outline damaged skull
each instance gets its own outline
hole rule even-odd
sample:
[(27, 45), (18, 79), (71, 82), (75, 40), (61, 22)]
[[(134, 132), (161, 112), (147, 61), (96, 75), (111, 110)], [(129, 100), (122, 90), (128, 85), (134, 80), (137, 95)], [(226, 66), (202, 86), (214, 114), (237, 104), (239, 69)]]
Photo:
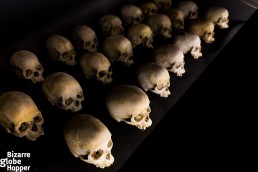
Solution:
[(104, 36), (116, 35), (118, 34), (122, 35), (124, 31), (124, 30), (121, 19), (118, 17), (114, 15), (104, 15), (99, 21), (99, 25)]
[(191, 25), (189, 29), (190, 32), (197, 35), (207, 43), (211, 43), (215, 41), (214, 34), (215, 36), (214, 28), (214, 24), (211, 22), (207, 20), (197, 20), (195, 21), (191, 24)]
[(66, 38), (62, 36), (58, 35), (52, 35), (47, 41), (47, 49), (49, 54), (52, 59), (56, 61), (57, 60), (63, 62), (67, 65), (75, 65), (76, 63), (75, 58), (76, 54), (74, 50), (74, 48), (70, 41)]
[(153, 0), (153, 1), (157, 6), (160, 11), (165, 11), (171, 8), (172, 4), (172, 0)]
[(133, 58), (132, 60), (133, 52), (133, 48), (131, 42), (125, 37), (121, 35), (111, 35), (104, 40), (103, 45), (103, 50), (111, 62), (113, 62), (116, 60), (121, 62), (124, 64), (129, 66), (134, 63)]
[(25, 50), (21, 50), (16, 52), (10, 57), (10, 64), (15, 74), (20, 78), (31, 80), (32, 83), (40, 82), (44, 80), (43, 75), (44, 70), (42, 65), (35, 54), (29, 51)]
[(135, 47), (141, 45), (145, 46), (149, 48), (153, 48), (152, 41), (153, 43), (153, 33), (150, 27), (147, 25), (140, 23), (138, 24), (132, 25), (128, 28), (127, 33), (127, 37), (131, 42), (133, 47)]
[(112, 146), (113, 148), (113, 143), (111, 138), (111, 134), (107, 127), (98, 119), (90, 115), (84, 114), (80, 114), (71, 118), (67, 123), (64, 128), (64, 137), (67, 145), (74, 157), (79, 157), (83, 161), (88, 163), (93, 164), (97, 167), (102, 168), (109, 167), (114, 162), (114, 158), (111, 152)]
[(75, 28), (73, 32), (73, 37), (78, 47), (79, 48), (85, 50), (89, 52), (93, 52), (97, 51), (98, 41), (95, 31), (90, 28), (90, 27), (82, 25), (80, 25)]
[(144, 91), (137, 87), (132, 85), (119, 85), (112, 89), (109, 93), (106, 100), (107, 110), (108, 108), (109, 113), (115, 120), (119, 122), (123, 121), (140, 129), (144, 130), (149, 127), (151, 126), (152, 122), (149, 116), (151, 110), (149, 105), (150, 103), (149, 99), (147, 95)]
[(158, 11), (158, 7), (154, 4), (156, 3), (148, 2), (142, 2), (144, 3), (140, 4), (140, 6), (139, 6), (142, 11), (143, 17), (144, 18), (146, 18), (152, 15), (157, 13)]
[(121, 13), (121, 18), (123, 21), (126, 27), (127, 26), (133, 24), (137, 24), (141, 22), (143, 18), (142, 10), (138, 7), (134, 5), (125, 5), (121, 8), (120, 15)]
[(201, 49), (202, 49), (201, 45), (201, 41), (199, 36), (197, 35), (186, 32), (181, 33), (183, 34), (177, 35), (175, 36), (174, 41), (174, 45), (180, 49), (185, 54), (189, 52), (194, 57), (192, 58), (197, 59), (202, 56), (202, 54)]
[(77, 80), (72, 76), (66, 73), (62, 72), (58, 72), (48, 75), (42, 85), (42, 88), (45, 95), (48, 100), (51, 104), (56, 106), (64, 110), (71, 110), (72, 112), (76, 112), (80, 110), (81, 110), (82, 106), (81, 102), (84, 100), (83, 90)]
[(178, 5), (178, 9), (182, 11), (183, 12), (185, 17), (189, 19), (196, 19), (198, 16), (198, 7), (195, 2), (186, 0), (187, 1), (181, 1)]
[(170, 20), (168, 16), (163, 14), (155, 14), (147, 18), (146, 24), (150, 27), (153, 33), (158, 34), (164, 37), (165, 39), (170, 38), (171, 38), (172, 29), (172, 25)]
[(169, 9), (166, 13), (166, 15), (170, 18), (172, 25), (172, 27), (178, 30), (183, 30), (184, 28), (184, 21), (185, 17), (183, 12), (181, 10), (173, 8)]
[(154, 50), (154, 62), (162, 66), (168, 70), (169, 71), (174, 73), (178, 76), (182, 76), (185, 72), (184, 66), (185, 64), (183, 51), (179, 48), (176, 46), (172, 44), (165, 44), (161, 45)]
[(217, 26), (222, 29), (225, 29), (229, 27), (228, 25), (229, 19), (229, 13), (227, 9), (220, 7), (212, 7), (208, 9), (205, 14), (205, 18), (210, 21), (214, 23)]
[(103, 84), (107, 84), (111, 82), (112, 80), (112, 76), (111, 78), (112, 72), (112, 70), (111, 65), (107, 57), (102, 54), (103, 53), (95, 52), (88, 52), (83, 55), (80, 60), (80, 65), (83, 72), (87, 79), (88, 78), (94, 78), (99, 81), (103, 83)]
[(1, 95), (0, 98), (0, 121), (1, 125), (5, 128), (8, 133), (12, 133), (14, 135), (18, 137), (25, 137), (32, 141), (34, 141), (39, 137), (44, 134), (43, 130), (42, 125), (44, 122), (43, 116), (30, 96), (22, 92), (14, 91), (10, 92), (7, 92)]
[(142, 88), (146, 91), (150, 90), (152, 92), (161, 96), (162, 97), (168, 97), (168, 95), (170, 95), (169, 87), (170, 85), (170, 76), (167, 69), (156, 63), (150, 62), (149, 62), (140, 66), (137, 73), (137, 77), (138, 81)]

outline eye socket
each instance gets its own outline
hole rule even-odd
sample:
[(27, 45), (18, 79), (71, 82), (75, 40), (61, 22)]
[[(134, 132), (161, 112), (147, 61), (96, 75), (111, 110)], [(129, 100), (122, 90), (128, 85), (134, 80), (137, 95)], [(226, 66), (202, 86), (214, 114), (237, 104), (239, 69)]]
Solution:
[(40, 64), (41, 65), (37, 65), (36, 68), (36, 69), (40, 71), (43, 70), (43, 66)]
[(65, 105), (68, 106), (72, 104), (73, 103), (73, 99), (71, 97), (65, 100)]
[(88, 160), (88, 157), (89, 153), (84, 154), (86, 155), (80, 155), (79, 158), (83, 160)]
[(134, 117), (134, 119), (135, 121), (140, 122), (142, 120), (144, 116), (141, 114), (140, 114)]
[(22, 132), (26, 131), (28, 129), (29, 125), (27, 122), (23, 122), (19, 128), (19, 131)]
[(83, 98), (83, 94), (81, 93), (77, 95), (77, 97), (78, 99)]
[(40, 115), (39, 117), (38, 115), (34, 117), (33, 120), (35, 122), (40, 122), (41, 120)]
[(98, 44), (98, 40), (95, 38), (93, 41), (95, 45)]
[(25, 71), (25, 75), (28, 77), (32, 75), (32, 73), (33, 73), (31, 69), (28, 69)]
[(151, 9), (150, 12), (152, 13), (156, 13), (156, 9)]
[(88, 47), (92, 44), (90, 43), (92, 42), (88, 41), (86, 42), (85, 43), (85, 47)]
[(108, 70), (108, 72), (112, 72), (112, 70), (111, 65)]
[(109, 140), (107, 147), (109, 148), (113, 146), (113, 144), (112, 140)]
[(93, 159), (97, 160), (103, 155), (104, 151), (100, 149), (98, 150), (91, 155)]
[(98, 74), (99, 77), (102, 78), (106, 75), (106, 72), (104, 71), (100, 71)]

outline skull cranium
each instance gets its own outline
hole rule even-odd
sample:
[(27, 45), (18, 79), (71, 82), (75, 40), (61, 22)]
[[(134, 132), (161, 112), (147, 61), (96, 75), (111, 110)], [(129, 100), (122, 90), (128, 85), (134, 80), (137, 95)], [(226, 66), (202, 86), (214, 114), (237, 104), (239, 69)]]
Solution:
[(113, 143), (111, 138), (111, 134), (107, 127), (98, 119), (90, 115), (84, 114), (80, 114), (73, 117), (69, 120), (65, 126), (64, 131), (64, 137), (67, 145), (71, 152), (75, 157), (79, 157), (82, 161), (93, 164), (97, 167), (102, 168), (109, 167), (114, 162), (114, 158), (111, 152), (112, 146), (113, 148)]
[(180, 30), (184, 29), (184, 21), (185, 17), (183, 12), (181, 10), (173, 8), (169, 9), (166, 13), (166, 15), (170, 18), (172, 25), (172, 27), (178, 30)]
[(40, 82), (44, 80), (43, 75), (44, 70), (42, 65), (35, 54), (29, 51), (25, 50), (21, 50), (16, 52), (10, 57), (10, 64), (13, 70), (17, 76), (24, 79), (31, 80), (32, 83)]
[(107, 97), (106, 102), (107, 108), (109, 112), (109, 113), (115, 120), (119, 122), (123, 121), (127, 123), (128, 124), (138, 127), (140, 129), (145, 130), (146, 128), (151, 126), (152, 122), (149, 116), (151, 110), (149, 105), (150, 103), (149, 99), (146, 93), (138, 87), (130, 85), (118, 85), (110, 91)]
[(124, 28), (122, 24), (122, 22), (120, 18), (114, 15), (104, 15), (104, 17), (103, 15), (99, 21), (99, 25), (104, 36), (108, 36), (112, 35), (121, 34), (119, 35), (123, 34)]
[(157, 13), (158, 11), (158, 7), (154, 4), (156, 3), (148, 2), (142, 2), (144, 3), (140, 4), (140, 6), (139, 6), (142, 11), (143, 14), (143, 18), (146, 18), (152, 15)]
[(143, 18), (142, 10), (138, 7), (134, 5), (124, 5), (121, 9), (120, 14), (121, 12), (121, 18), (123, 21), (125, 26), (133, 24), (137, 24), (141, 22)]
[(73, 37), (75, 41), (77, 44), (78, 48), (89, 51), (89, 52), (93, 52), (97, 51), (98, 41), (95, 31), (90, 28), (90, 27), (82, 25), (80, 25), (75, 28), (73, 32)]
[(205, 18), (210, 21), (212, 22), (217, 26), (222, 29), (228, 28), (229, 26), (228, 27), (229, 17), (229, 13), (227, 9), (220, 7), (212, 7), (208, 9), (205, 14)]
[(131, 41), (133, 47), (135, 47), (141, 45), (145, 46), (149, 48), (153, 48), (152, 41), (153, 43), (153, 33), (150, 27), (147, 25), (140, 23), (138, 24), (132, 25), (128, 28), (126, 37)]
[(112, 70), (111, 65), (107, 57), (102, 54), (103, 53), (95, 52), (88, 52), (83, 55), (80, 60), (80, 65), (83, 72), (87, 79), (88, 78), (94, 78), (99, 81), (100, 81), (104, 84), (107, 84), (111, 82), (112, 80), (112, 76), (111, 78), (112, 72)]
[(174, 73), (178, 76), (182, 76), (185, 72), (184, 66), (185, 64), (183, 51), (179, 48), (176, 46), (172, 44), (163, 44), (156, 48), (154, 52), (154, 61), (158, 64), (162, 66), (168, 70)]
[(170, 95), (169, 87), (170, 85), (170, 76), (167, 69), (156, 63), (150, 62), (149, 62), (140, 66), (137, 73), (137, 77), (138, 81), (142, 88), (146, 91), (150, 90), (152, 92), (161, 96), (162, 97), (168, 97), (168, 95)]
[(30, 96), (22, 92), (17, 91), (13, 91), (11, 92), (7, 92), (0, 96), (0, 122), (3, 127), (5, 127), (6, 131), (18, 137), (24, 137), (24, 136), (30, 140), (34, 141), (35, 140), (39, 137), (44, 134), (44, 133), (42, 126), (43, 122), (44, 124), (44, 120), (40, 111)]
[(53, 60), (57, 60), (63, 62), (68, 65), (75, 65), (76, 63), (75, 58), (76, 54), (74, 50), (74, 48), (71, 42), (66, 38), (62, 36), (58, 35), (52, 35), (47, 41), (47, 49), (50, 56)]
[(125, 37), (121, 35), (111, 35), (104, 40), (103, 44), (103, 48), (104, 52), (112, 63), (114, 61), (116, 60), (121, 62), (124, 64), (129, 66), (134, 63), (133, 58), (132, 60), (133, 52), (133, 48), (131, 42)]
[(198, 7), (196, 3), (195, 2), (186, 0), (187, 1), (181, 1), (178, 5), (178, 9), (182, 11), (183, 12), (185, 17), (189, 19), (196, 19), (198, 16)]
[(72, 112), (76, 112), (80, 110), (81, 110), (82, 106), (81, 102), (84, 100), (83, 90), (77, 80), (72, 76), (66, 73), (62, 72), (55, 72), (55, 73), (48, 75), (42, 85), (42, 88), (45, 95), (48, 100), (51, 104), (56, 106), (64, 110), (71, 110)]
[(169, 9), (170, 7), (171, 9), (172, 4), (172, 0), (154, 0), (152, 1), (156, 4), (160, 11), (165, 11)]

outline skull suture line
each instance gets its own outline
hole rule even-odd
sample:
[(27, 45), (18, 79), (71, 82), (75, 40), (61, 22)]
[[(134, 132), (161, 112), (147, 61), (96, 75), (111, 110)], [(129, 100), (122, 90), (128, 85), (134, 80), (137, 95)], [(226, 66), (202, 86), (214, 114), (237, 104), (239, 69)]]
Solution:
[(104, 15), (104, 17), (103, 15), (99, 21), (99, 25), (102, 32), (104, 36), (116, 35), (118, 34), (122, 35), (124, 31), (124, 26), (123, 28), (122, 22), (120, 18), (114, 15)]
[(103, 50), (111, 62), (118, 61), (122, 62), (124, 64), (129, 66), (134, 63), (133, 58), (132, 60), (133, 52), (133, 48), (131, 42), (125, 37), (121, 35), (111, 35), (104, 40), (103, 45)]
[(87, 79), (88, 78), (94, 78), (99, 81), (100, 81), (104, 84), (108, 84), (108, 83), (112, 82), (112, 76), (111, 78), (112, 72), (112, 70), (111, 65), (107, 57), (102, 54), (103, 53), (95, 52), (88, 52), (83, 55), (80, 60), (80, 65), (83, 72)]
[(42, 88), (45, 95), (48, 100), (51, 104), (56, 106), (64, 110), (71, 110), (72, 112), (76, 112), (80, 110), (81, 110), (82, 106), (81, 102), (84, 100), (83, 90), (77, 80), (72, 76), (66, 73), (62, 72), (58, 72), (48, 75), (42, 85)]
[(75, 58), (76, 54), (74, 50), (74, 48), (70, 41), (66, 38), (62, 36), (58, 35), (52, 35), (47, 41), (47, 49), (50, 56), (53, 60), (57, 60), (63, 62), (67, 65), (75, 65), (76, 63)]
[(206, 11), (206, 12), (204, 17), (208, 20), (212, 22), (217, 26), (222, 29), (225, 29), (229, 27), (228, 25), (229, 19), (229, 13), (227, 9), (220, 7), (212, 7), (210, 8)]
[(0, 121), (1, 125), (5, 128), (8, 133), (12, 133), (14, 135), (18, 137), (25, 137), (32, 141), (34, 141), (39, 137), (44, 134), (43, 130), (42, 125), (44, 122), (43, 116), (30, 96), (22, 92), (14, 91), (10, 92), (7, 92), (1, 95), (0, 98)]
[(42, 65), (35, 54), (29, 51), (25, 50), (21, 50), (16, 52), (10, 57), (10, 64), (15, 74), (20, 78), (31, 80), (32, 83), (40, 82), (44, 80), (43, 75), (44, 70)]
[(119, 122), (123, 121), (140, 129), (145, 130), (146, 128), (151, 126), (152, 122), (149, 116), (151, 110), (149, 105), (150, 103), (149, 99), (146, 93), (138, 87), (130, 85), (119, 85), (112, 89), (109, 93), (106, 100), (106, 105), (110, 115), (117, 121)]
[(146, 91), (150, 90), (152, 92), (161, 96), (162, 97), (168, 97), (168, 95), (170, 95), (169, 87), (170, 85), (170, 76), (167, 69), (156, 63), (150, 62), (149, 62), (140, 66), (137, 73), (137, 77), (138, 81), (142, 88)]
[(111, 152), (112, 146), (113, 148), (113, 143), (111, 138), (111, 134), (107, 127), (98, 119), (90, 115), (84, 114), (80, 114), (73, 117), (69, 120), (65, 126), (64, 131), (64, 137), (67, 145), (71, 152), (75, 157), (79, 157), (82, 161), (93, 164), (97, 167), (102, 168), (109, 167), (114, 162), (114, 158)]
[(87, 50), (89, 52), (93, 52), (97, 51), (98, 41), (95, 31), (90, 28), (90, 27), (82, 25), (80, 25), (75, 28), (73, 32), (73, 37), (75, 41), (77, 44), (78, 48), (85, 50)]

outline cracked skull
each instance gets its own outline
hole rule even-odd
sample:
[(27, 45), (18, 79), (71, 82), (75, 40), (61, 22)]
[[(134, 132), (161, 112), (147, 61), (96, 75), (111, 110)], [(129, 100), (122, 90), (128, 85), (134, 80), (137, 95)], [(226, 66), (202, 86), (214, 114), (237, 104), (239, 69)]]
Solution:
[(184, 14), (181, 10), (173, 8), (169, 9), (166, 13), (166, 15), (170, 18), (172, 25), (172, 27), (178, 30), (183, 30), (184, 28), (184, 18), (185, 18)]
[(178, 9), (182, 11), (183, 12), (185, 17), (189, 19), (196, 19), (198, 16), (198, 7), (196, 3), (192, 1), (181, 1), (178, 5)]
[(56, 106), (64, 110), (72, 110), (70, 111), (75, 112), (80, 111), (82, 107), (81, 103), (84, 99), (83, 91), (80, 85), (76, 79), (72, 76), (66, 73), (62, 72), (58, 72), (48, 75), (42, 85), (42, 88), (45, 95), (48, 100), (51, 104)]
[(97, 167), (102, 168), (109, 167), (114, 162), (114, 158), (111, 152), (112, 146), (113, 148), (113, 143), (111, 138), (111, 134), (107, 127), (98, 119), (90, 115), (86, 114), (80, 114), (71, 118), (67, 123), (64, 128), (64, 137), (67, 145), (74, 157), (79, 157), (83, 161), (88, 163), (93, 164)]
[(142, 88), (146, 91), (150, 90), (152, 92), (161, 96), (162, 97), (168, 97), (168, 95), (170, 95), (169, 87), (170, 85), (170, 76), (167, 69), (156, 63), (150, 62), (149, 62), (140, 66), (137, 73), (137, 77), (138, 81)]
[(79, 48), (90, 52), (94, 52), (97, 51), (98, 41), (95, 31), (90, 28), (90, 27), (82, 25), (80, 25), (75, 28), (73, 32), (73, 37), (78, 47)]
[(212, 7), (208, 9), (205, 14), (205, 18), (210, 21), (212, 22), (217, 26), (222, 29), (225, 29), (229, 27), (228, 25), (229, 19), (229, 14), (228, 10), (222, 7)]
[(66, 38), (62, 36), (58, 35), (52, 35), (47, 41), (47, 49), (49, 54), (52, 59), (56, 61), (57, 60), (63, 62), (67, 65), (75, 65), (76, 63), (75, 58), (76, 54), (74, 50), (74, 48), (71, 42)]
[(214, 24), (211, 22), (207, 20), (198, 20), (194, 22), (193, 22), (190, 27), (189, 30), (192, 33), (197, 35), (207, 43), (211, 43), (215, 41), (214, 34), (215, 36), (214, 28)]
[(132, 25), (128, 28), (127, 33), (127, 37), (131, 42), (133, 47), (135, 47), (141, 45), (145, 46), (149, 48), (153, 48), (152, 41), (153, 43), (153, 33), (150, 27), (147, 25), (140, 23), (138, 24)]
[(142, 11), (143, 17), (144, 18), (146, 18), (152, 15), (157, 13), (158, 11), (158, 7), (154, 4), (156, 3), (148, 2), (144, 2), (139, 5), (141, 6), (139, 6)]
[(44, 132), (42, 126), (44, 122), (43, 116), (30, 96), (22, 92), (14, 91), (10, 92), (7, 92), (1, 95), (0, 98), (0, 121), (1, 125), (5, 128), (8, 133), (12, 133), (14, 135), (18, 137), (25, 137), (32, 141), (34, 141), (39, 137), (44, 134)]
[(116, 60), (121, 62), (124, 64), (129, 66), (134, 63), (133, 58), (132, 60), (133, 52), (133, 48), (131, 42), (125, 37), (121, 35), (111, 35), (104, 40), (103, 44), (103, 48), (104, 52), (112, 63), (113, 62)]
[(119, 122), (123, 121), (128, 124), (135, 126), (140, 129), (144, 130), (149, 127), (151, 126), (152, 122), (149, 116), (151, 110), (149, 105), (150, 103), (149, 99), (147, 95), (144, 91), (137, 87), (132, 85), (119, 85), (112, 89), (109, 93), (106, 100), (107, 110), (108, 108), (109, 113), (115, 120)]
[(164, 11), (165, 11), (171, 8), (172, 4), (172, 0), (153, 0), (153, 1), (157, 6), (159, 10)]
[(134, 5), (125, 5), (121, 8), (120, 15), (121, 13), (121, 18), (123, 21), (125, 25), (125, 26), (133, 24), (137, 24), (141, 22), (143, 18), (142, 10), (138, 7)]
[(111, 78), (112, 72), (112, 70), (111, 65), (107, 57), (102, 54), (103, 53), (95, 52), (88, 52), (83, 55), (80, 60), (80, 65), (83, 72), (87, 79), (88, 78), (94, 78), (104, 84), (108, 84), (108, 83), (112, 82), (112, 76)]
[(16, 52), (10, 57), (10, 64), (15, 74), (20, 78), (31, 80), (32, 83), (40, 82), (44, 80), (43, 75), (44, 70), (42, 65), (35, 54), (29, 51), (25, 50), (21, 50)]
[(169, 71), (174, 73), (178, 76), (182, 76), (185, 72), (184, 66), (185, 64), (183, 51), (179, 48), (176, 46), (172, 44), (165, 44), (161, 45), (154, 50), (154, 62), (162, 66), (168, 70)]
[(163, 14), (155, 14), (147, 18), (146, 24), (150, 27), (153, 33), (158, 34), (164, 37), (165, 39), (170, 38), (171, 38), (172, 29), (172, 25), (170, 20), (168, 16)]
[(99, 21), (99, 25), (104, 36), (116, 35), (118, 34), (122, 35), (124, 31), (124, 26), (123, 28), (122, 22), (120, 18), (114, 15), (104, 15)]
[(202, 49), (201, 45), (201, 41), (199, 36), (197, 35), (186, 32), (183, 32), (183, 33), (174, 37), (174, 45), (179, 48), (179, 49), (183, 51), (184, 54), (188, 53), (189, 51), (191, 55), (192, 55), (194, 59), (197, 59), (202, 56), (202, 54), (201, 49)]

